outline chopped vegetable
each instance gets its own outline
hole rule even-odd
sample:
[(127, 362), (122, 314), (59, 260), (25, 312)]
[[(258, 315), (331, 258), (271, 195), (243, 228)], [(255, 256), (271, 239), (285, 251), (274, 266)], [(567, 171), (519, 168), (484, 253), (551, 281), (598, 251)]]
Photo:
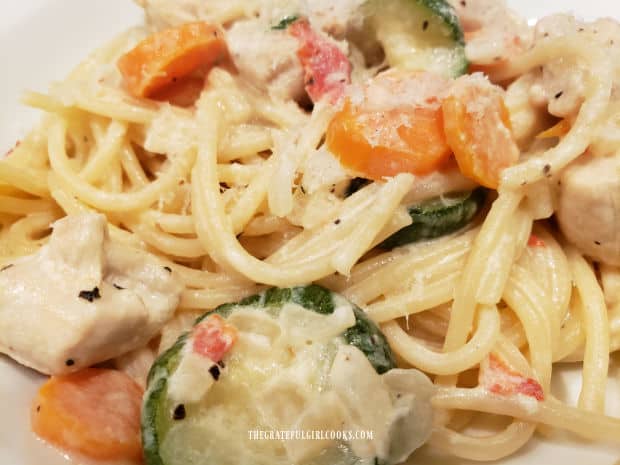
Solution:
[(466, 226), (473, 218), (483, 205), (486, 197), (486, 191), (481, 188), (467, 193), (461, 193), (444, 196), (409, 207), (409, 213), (412, 219), (412, 224), (398, 231), (380, 244), (380, 247), (389, 249), (422, 240), (436, 238), (456, 231)]
[(492, 393), (508, 396), (518, 395), (519, 394), (532, 397), (539, 401), (544, 400), (544, 394), (542, 386), (534, 379), (523, 376), (522, 374), (510, 369), (502, 360), (493, 354), (490, 354), (487, 360), (481, 367), (479, 384)]
[(199, 69), (208, 70), (227, 56), (227, 47), (222, 33), (219, 28), (204, 22), (196, 22), (182, 25), (178, 27), (163, 30), (148, 37), (120, 58), (117, 64), (129, 92), (137, 97), (151, 97), (181, 79), (188, 76)]
[(544, 139), (549, 138), (560, 137), (565, 135), (569, 132), (571, 128), (571, 122), (567, 119), (562, 119), (557, 123), (553, 126), (538, 134), (536, 136), (537, 139)]
[[(338, 112), (328, 126), (326, 137), (326, 144), (330, 151), (339, 158), (343, 165), (369, 179), (377, 180), (403, 172), (408, 172), (418, 175), (423, 175), (438, 170), (450, 157), (450, 148), (445, 140), (440, 102), (436, 90), (443, 87), (444, 80), (440, 77), (427, 73), (384, 73), (376, 78), (368, 87), (364, 101), (360, 105), (347, 100), (342, 110)], [(383, 96), (385, 90), (393, 92), (399, 102), (390, 102), (389, 106), (383, 107), (374, 102)], [(411, 93), (412, 88), (417, 94), (409, 96), (404, 92)]]
[(89, 368), (69, 375), (51, 377), (40, 389), (32, 407), (32, 427), (35, 433), (47, 441), (68, 451), (80, 453), (95, 459), (106, 460), (129, 460), (140, 462), (142, 455), (140, 436), (140, 414), (143, 391), (140, 386), (127, 375), (119, 371), (105, 369)]
[(289, 15), (291, 16), (286, 16), (279, 21), (276, 25), (271, 28), (274, 30), (284, 30), (300, 18), (296, 15)]
[(468, 62), (465, 55), (463, 31), (452, 6), (445, 0), (392, 0), (388, 1), (372, 0), (369, 5), (369, 18), (376, 35), (385, 52), (388, 63), (393, 67), (429, 71), (446, 76), (455, 77), (467, 72)]
[[(279, 421), (279, 415), (292, 415), (292, 421), (297, 421), (307, 404), (317, 398), (306, 395), (318, 395), (328, 387), (324, 383), (340, 347), (355, 347), (371, 372), (382, 374), (396, 366), (387, 342), (377, 326), (366, 317), (360, 309), (337, 294), (316, 285), (284, 288), (274, 288), (236, 303), (223, 305), (198, 320), (195, 328), (203, 324), (236, 326), (238, 333), (238, 341), (226, 358), (225, 369), (215, 376), (209, 371), (204, 373), (203, 382), (211, 385), (207, 394), (196, 402), (170, 399), (171, 381), (190, 353), (185, 349), (188, 344), (195, 344), (195, 329), (184, 335), (156, 361), (151, 370), (142, 415), (144, 453), (147, 465), (266, 463), (282, 464), (291, 463), (281, 446), (275, 449), (276, 441), (245, 442), (249, 431), (265, 427), (269, 421)], [(331, 465), (360, 463), (348, 447), (337, 446), (319, 455), (321, 448), (316, 451), (314, 459), (303, 463)], [(340, 415), (336, 409), (329, 415)], [(302, 379), (303, 389), (297, 387)], [(202, 389), (202, 382), (194, 388)], [(334, 397), (332, 392), (325, 402)]]
[(183, 107), (191, 107), (198, 99), (205, 86), (205, 78), (199, 73), (193, 73), (192, 75), (179, 79), (175, 82), (163, 88), (152, 95), (151, 98), (178, 106)]
[(528, 241), (527, 245), (531, 247), (545, 247), (545, 242), (539, 237), (534, 234), (531, 234), (528, 240)]
[(225, 323), (224, 319), (219, 314), (214, 314), (209, 316), (193, 328), (193, 350), (194, 352), (207, 357), (214, 362), (219, 362), (230, 349), (233, 345), (237, 338), (237, 332), (236, 328)]
[(308, 20), (302, 19), (293, 22), (288, 28), (288, 32), (299, 40), (301, 45), (297, 53), (299, 59), (304, 69), (305, 75), (305, 89), (314, 104), (323, 98), (327, 98), (332, 103), (337, 102), (344, 94), (346, 86), (350, 83), (350, 79), (352, 67), (347, 57), (335, 43), (331, 42), (313, 30)]
[(482, 185), (497, 190), (502, 170), (517, 163), (519, 150), (512, 134), (508, 110), (504, 103), (500, 88), (478, 75), (458, 79), (453, 86), (450, 94), (443, 102), (442, 107), (446, 139), (453, 152), (462, 173)]

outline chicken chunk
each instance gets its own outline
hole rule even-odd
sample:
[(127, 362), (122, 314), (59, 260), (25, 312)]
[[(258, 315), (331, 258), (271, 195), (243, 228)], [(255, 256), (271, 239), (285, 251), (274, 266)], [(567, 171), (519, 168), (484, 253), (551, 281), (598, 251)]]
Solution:
[[(551, 61), (543, 66), (540, 87), (534, 86), (531, 92), (540, 94), (548, 103), (548, 112), (558, 117), (570, 117), (576, 114), (583, 102), (587, 87), (588, 64), (569, 57), (563, 57)], [(610, 18), (604, 18), (588, 23), (577, 20), (572, 15), (562, 14), (556, 14), (540, 19), (535, 28), (535, 42), (551, 37), (563, 37), (578, 34), (581, 40), (588, 41), (606, 53), (612, 63), (619, 63), (620, 57), (620, 23)], [(615, 74), (617, 84), (620, 74), (620, 65), (616, 65)], [(615, 92), (617, 95), (617, 85), (615, 84)]]
[(557, 216), (560, 227), (565, 236), (585, 254), (598, 261), (612, 265), (620, 266), (620, 155), (601, 158), (584, 156), (567, 168), (562, 175)]
[(227, 32), (227, 41), (233, 60), (241, 75), (258, 87), (266, 87), (273, 96), (286, 100), (290, 99), (299, 100), (304, 96), (304, 71), (297, 55), (299, 45), (298, 41), (285, 30), (272, 30), (270, 24), (261, 18), (235, 22)]
[(47, 374), (60, 374), (74, 371), (115, 357), (146, 344), (173, 315), (180, 299), (182, 284), (149, 253), (112, 242), (108, 239), (106, 218), (96, 213), (69, 216), (53, 224), (53, 232), (49, 242), (36, 253), (19, 259), (0, 272), (0, 351), (25, 365)]

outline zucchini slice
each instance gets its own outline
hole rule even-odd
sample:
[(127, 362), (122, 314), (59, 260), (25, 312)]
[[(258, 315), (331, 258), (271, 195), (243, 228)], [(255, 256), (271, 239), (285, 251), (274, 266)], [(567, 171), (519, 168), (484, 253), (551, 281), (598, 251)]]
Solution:
[(453, 8), (446, 0), (371, 0), (369, 4), (369, 19), (378, 41), (382, 44), (388, 63), (392, 67), (431, 71), (449, 77), (455, 77), (465, 73), (468, 67), (468, 62), (465, 55), (463, 31)]
[(398, 231), (381, 243), (379, 248), (390, 249), (423, 240), (436, 238), (456, 231), (466, 226), (473, 218), (483, 205), (486, 198), (486, 190), (481, 187), (470, 192), (451, 194), (437, 198), (409, 207), (409, 213), (412, 219), (412, 224)]
[[(150, 372), (142, 411), (142, 437), (146, 465), (348, 465), (399, 464), (427, 439), (432, 427), (432, 385), (426, 376), (416, 370), (395, 369), (394, 359), (386, 340), (376, 325), (365, 317), (362, 311), (343, 297), (316, 285), (280, 289), (274, 288), (236, 303), (224, 305), (198, 319), (192, 331), (184, 335), (154, 363)], [(198, 400), (181, 401), (172, 394), (179, 391), (174, 383), (189, 351), (196, 347), (192, 340), (203, 322), (207, 323), (214, 313), (238, 331), (237, 339), (218, 367), (216, 381), (210, 380), (208, 391)], [(375, 411), (378, 416), (374, 434), (386, 439), (368, 446), (346, 440), (306, 441), (283, 437), (251, 438), (260, 431), (343, 429), (342, 424), (353, 419), (366, 428)], [(396, 418), (388, 428), (384, 418)], [(379, 451), (370, 456), (356, 451)], [(195, 371), (189, 376), (195, 380)]]

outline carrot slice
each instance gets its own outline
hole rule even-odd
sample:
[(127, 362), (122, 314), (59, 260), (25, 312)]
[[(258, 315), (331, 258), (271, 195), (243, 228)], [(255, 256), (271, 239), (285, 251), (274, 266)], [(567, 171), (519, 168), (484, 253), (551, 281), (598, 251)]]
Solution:
[(570, 131), (571, 127), (571, 123), (566, 119), (561, 119), (558, 123), (536, 135), (536, 139), (544, 139), (549, 138), (560, 137), (566, 135)]
[[(370, 179), (377, 180), (403, 172), (408, 172), (418, 175), (424, 175), (439, 169), (450, 158), (450, 149), (445, 140), (441, 110), (437, 96), (432, 94), (423, 98), (406, 100), (398, 103), (390, 108), (379, 108), (367, 99), (360, 105), (354, 105), (350, 100), (346, 101), (342, 110), (335, 115), (327, 128), (326, 143), (331, 152), (337, 156), (343, 165)], [(422, 73), (416, 73), (405, 78), (407, 88), (425, 87), (424, 81), (429, 77)], [(399, 85), (395, 80), (393, 94), (398, 95)], [(397, 80), (402, 77), (391, 74), (388, 79)], [(383, 95), (383, 90), (387, 88), (381, 84), (382, 89), (376, 95)]]
[(169, 85), (201, 68), (208, 70), (226, 57), (228, 52), (224, 36), (220, 29), (205, 22), (186, 23), (176, 28), (166, 29), (149, 36), (118, 60), (117, 65), (123, 77), (128, 90), (132, 94), (137, 97), (149, 97)]
[(151, 98), (158, 101), (169, 102), (170, 104), (182, 107), (190, 107), (195, 104), (205, 86), (205, 81), (204, 77), (191, 75), (180, 79), (176, 82), (171, 84), (152, 94)]
[(456, 81), (449, 96), (444, 100), (442, 106), (446, 139), (454, 154), (460, 169), (463, 174), (484, 186), (496, 189), (499, 184), (501, 171), (516, 163), (519, 155), (519, 151), (511, 131), (509, 115), (499, 88), (480, 78), (473, 78), (467, 76)]
[(32, 407), (31, 422), (34, 432), (47, 441), (68, 451), (80, 453), (95, 459), (106, 460), (125, 460), (140, 461), (142, 456), (140, 433), (140, 413), (143, 391), (128, 375), (116, 370), (89, 368), (72, 374), (52, 377), (41, 387)]

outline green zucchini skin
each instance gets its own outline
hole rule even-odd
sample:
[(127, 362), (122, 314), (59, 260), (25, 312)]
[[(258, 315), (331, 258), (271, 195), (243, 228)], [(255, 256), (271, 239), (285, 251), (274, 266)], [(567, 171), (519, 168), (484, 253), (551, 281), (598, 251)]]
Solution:
[(449, 77), (457, 77), (467, 72), (469, 65), (465, 52), (464, 33), (454, 9), (446, 0), (370, 0), (373, 9), (370, 15), (377, 37), (382, 44), (389, 64), (393, 67), (428, 70)]
[(275, 25), (270, 28), (273, 30), (283, 30), (287, 29), (290, 25), (299, 19), (299, 16), (295, 15), (291, 15), (283, 17), (276, 25)]
[[(213, 311), (226, 318), (235, 308), (242, 306), (278, 307), (288, 302), (292, 302), (317, 313), (326, 315), (333, 313), (335, 307), (332, 296), (332, 292), (318, 285), (311, 285), (286, 288), (271, 288), (259, 294), (245, 298), (236, 304), (224, 304)], [(376, 324), (370, 320), (360, 308), (352, 304), (357, 324), (346, 330), (343, 335), (347, 343), (358, 348), (366, 355), (378, 374), (382, 374), (396, 366), (394, 357), (384, 336)], [(198, 318), (197, 323), (207, 317), (210, 312)]]
[(149, 371), (147, 382), (147, 389), (144, 396), (141, 414), (141, 429), (144, 459), (145, 465), (165, 465), (159, 453), (159, 445), (163, 439), (159, 433), (168, 429), (170, 413), (164, 408), (156, 408), (165, 404), (167, 392), (167, 381), (179, 362), (178, 356), (186, 341), (188, 335), (187, 333), (180, 336), (173, 346), (163, 353), (155, 362)]
[[(141, 420), (142, 439), (145, 465), (166, 465), (159, 452), (159, 447), (170, 424), (170, 412), (165, 408), (168, 380), (179, 362), (179, 355), (190, 333), (184, 333), (175, 343), (155, 361), (149, 372), (147, 388), (143, 401)], [(286, 288), (271, 288), (261, 293), (246, 298), (237, 303), (229, 303), (220, 306), (213, 311), (204, 314), (196, 320), (196, 325), (212, 313), (216, 313), (226, 318), (237, 308), (247, 307), (260, 311), (277, 312), (282, 305), (288, 302), (296, 303), (311, 311), (326, 315), (333, 313), (335, 309), (334, 293), (318, 285), (309, 285)], [(351, 303), (357, 323), (345, 331), (342, 335), (347, 343), (360, 349), (367, 357), (374, 369), (380, 374), (396, 367), (395, 359), (385, 337), (375, 323), (371, 321), (359, 307)]]
[(446, 203), (439, 197), (420, 204), (409, 207), (409, 213), (412, 219), (412, 224), (398, 231), (381, 243), (379, 247), (385, 249), (390, 249), (423, 240), (433, 239), (456, 231), (466, 226), (480, 210), (484, 203), (487, 195), (486, 190), (481, 187), (468, 193), (460, 194)]
[(464, 34), (458, 18), (454, 9), (446, 0), (414, 0), (419, 4), (435, 13), (438, 17), (442, 19), (444, 23), (450, 30), (452, 39), (459, 45), (463, 46), (465, 45)]

